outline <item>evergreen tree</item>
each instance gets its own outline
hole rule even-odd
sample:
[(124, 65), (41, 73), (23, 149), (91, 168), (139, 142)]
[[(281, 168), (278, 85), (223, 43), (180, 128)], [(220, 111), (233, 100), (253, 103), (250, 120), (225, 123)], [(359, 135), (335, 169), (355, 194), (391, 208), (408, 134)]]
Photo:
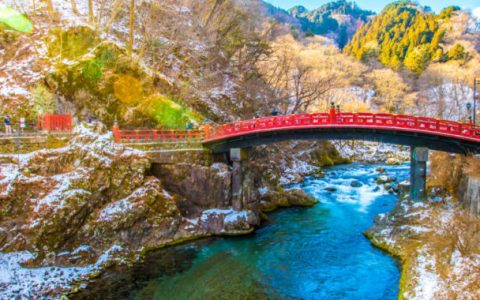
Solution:
[(407, 54), (404, 63), (406, 67), (418, 76), (425, 70), (429, 63), (431, 59), (431, 53), (428, 45), (422, 45), (415, 48)]
[[(381, 63), (394, 69), (399, 69), (403, 64), (409, 69), (416, 74), (420, 74), (432, 59), (439, 60), (444, 60), (443, 53), (441, 44), (445, 35), (445, 30), (441, 29), (438, 22), (440, 17), (432, 13), (427, 13), (415, 4), (409, 1), (399, 1), (389, 5), (382, 11), (380, 15), (374, 18), (368, 23), (360, 28), (343, 51), (354, 56), (358, 59), (364, 60), (366, 53), (373, 53), (364, 47), (375, 41), (378, 45), (379, 49), (377, 58)], [(456, 54), (452, 53), (453, 56), (460, 57), (462, 52)]]
[(468, 58), (468, 54), (464, 47), (460, 44), (456, 43), (453, 48), (448, 52), (447, 56), (449, 60), (465, 60)]

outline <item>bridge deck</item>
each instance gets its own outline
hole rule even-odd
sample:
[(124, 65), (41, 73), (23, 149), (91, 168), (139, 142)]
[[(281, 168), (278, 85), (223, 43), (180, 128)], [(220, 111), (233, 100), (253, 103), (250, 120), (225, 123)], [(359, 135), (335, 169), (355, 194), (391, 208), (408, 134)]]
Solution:
[(230, 123), (215, 127), (206, 132), (204, 143), (208, 143), (234, 137), (250, 134), (274, 131), (289, 130), (297, 130), (315, 128), (350, 128), (412, 132), (424, 134), (429, 134), (480, 143), (480, 127), (469, 124), (423, 117), (417, 117), (402, 115), (359, 113), (357, 114), (346, 113), (333, 116), (329, 114), (320, 113), (318, 114), (305, 114), (281, 116), (270, 117)]
[(277, 116), (268, 117), (236, 122), (215, 126), (205, 126), (204, 130), (185, 130), (181, 131), (171, 130), (121, 130), (114, 126), (114, 134), (117, 142), (128, 143), (147, 143), (151, 142), (172, 143), (200, 143), (216, 152), (226, 152), (228, 148), (245, 147), (291, 139), (360, 139), (394, 143), (415, 146), (427, 147), (431, 149), (459, 153), (480, 153), (480, 127), (469, 124), (423, 117), (403, 115), (360, 113), (336, 113), (330, 114), (322, 113), (304, 114)]

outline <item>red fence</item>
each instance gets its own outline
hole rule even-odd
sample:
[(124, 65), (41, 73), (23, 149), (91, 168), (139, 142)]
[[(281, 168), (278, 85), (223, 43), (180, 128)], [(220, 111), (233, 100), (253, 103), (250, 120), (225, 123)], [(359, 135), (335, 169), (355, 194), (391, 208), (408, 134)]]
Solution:
[(303, 114), (269, 117), (225, 124), (223, 125), (207, 128), (205, 132), (205, 142), (210, 142), (257, 132), (298, 129), (317, 128), (367, 128), (385, 130), (392, 130), (425, 133), (436, 135), (462, 139), (471, 141), (480, 142), (480, 127), (469, 124), (461, 123), (430, 118), (401, 115), (362, 113), (347, 113), (335, 114), (320, 113), (316, 114)]
[(38, 124), (39, 130), (49, 131), (50, 132), (54, 131), (63, 132), (67, 132), (72, 130), (72, 116), (71, 114), (65, 115), (59, 115), (47, 114), (42, 116), (39, 118), (39, 122)]
[(126, 143), (133, 142), (137, 143), (160, 142), (160, 143), (173, 142), (177, 143), (182, 142), (199, 142), (203, 141), (204, 137), (204, 132), (199, 130), (121, 130), (116, 126), (114, 126), (113, 133), (115, 139), (117, 143)]

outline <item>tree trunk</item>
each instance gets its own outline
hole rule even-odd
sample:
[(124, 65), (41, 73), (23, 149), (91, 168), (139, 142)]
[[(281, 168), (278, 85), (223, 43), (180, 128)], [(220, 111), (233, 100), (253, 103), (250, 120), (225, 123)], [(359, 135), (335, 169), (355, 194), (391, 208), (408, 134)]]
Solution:
[(52, 2), (52, 0), (48, 0), (46, 1), (47, 5), (47, 10), (48, 14), (52, 19), (54, 16), (54, 10)]
[(94, 22), (94, 13), (93, 2), (92, 0), (88, 0), (89, 16), (89, 21), (92, 25)]
[(79, 13), (75, 0), (70, 0), (73, 13), (77, 15), (79, 14)]
[(134, 35), (134, 31), (135, 11), (135, 0), (130, 0), (130, 16), (129, 31), (129, 35), (128, 52), (131, 57), (133, 51)]
[(208, 27), (216, 12), (219, 7), (223, 4), (224, 0), (215, 0), (215, 3), (206, 21), (204, 26), (205, 28)]

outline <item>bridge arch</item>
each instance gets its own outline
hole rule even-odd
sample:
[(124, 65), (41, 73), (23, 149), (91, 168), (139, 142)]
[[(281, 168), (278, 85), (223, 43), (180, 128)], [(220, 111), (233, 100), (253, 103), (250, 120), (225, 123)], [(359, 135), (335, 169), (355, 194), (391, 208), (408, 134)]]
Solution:
[(361, 140), (403, 145), (414, 147), (422, 147), (435, 150), (461, 154), (480, 153), (480, 128), (469, 124), (440, 120), (429, 118), (399, 115), (362, 113), (356, 114), (339, 114), (333, 115), (320, 113), (270, 117), (231, 123), (214, 127), (206, 131), (206, 135), (203, 144), (217, 153), (227, 152), (233, 148), (246, 148), (289, 140)]
[[(232, 183), (240, 182), (241, 177), (242, 149), (249, 148), (254, 146), (295, 139), (300, 140), (362, 140), (398, 144), (410, 146), (411, 152), (410, 183), (410, 197), (418, 202), (426, 198), (426, 182), (428, 154), (428, 149), (463, 154), (480, 153), (480, 128), (473, 125), (429, 118), (399, 115), (362, 113), (356, 114), (338, 114), (334, 112), (329, 114), (307, 114), (272, 117), (251, 120), (231, 123), (207, 129), (205, 133), (204, 146), (211, 148), (214, 153), (229, 153), (234, 172)], [(233, 183), (233, 198), (241, 199), (241, 187)]]

